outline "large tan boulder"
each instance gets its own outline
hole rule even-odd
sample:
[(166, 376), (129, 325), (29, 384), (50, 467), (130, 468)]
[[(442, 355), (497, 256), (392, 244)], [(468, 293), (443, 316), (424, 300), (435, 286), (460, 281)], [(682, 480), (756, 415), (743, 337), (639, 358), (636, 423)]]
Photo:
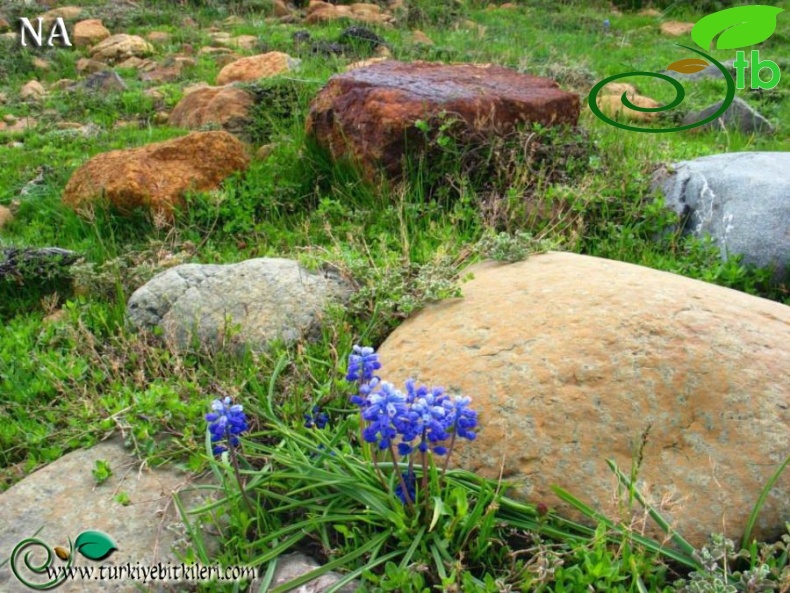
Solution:
[[(626, 263), (566, 253), (548, 253), (511, 265), (488, 262), (470, 268), (475, 278), (462, 286), (464, 297), (429, 307), (402, 324), (379, 349), (383, 378), (400, 385), (409, 376), (471, 397), (482, 427), (475, 442), (461, 444), (452, 462), (492, 479), (501, 477), (515, 486), (511, 494), (535, 503), (544, 503), (573, 518), (582, 518), (556, 497), (549, 486), (557, 484), (615, 520), (633, 520), (617, 507), (627, 503), (627, 494), (618, 496), (615, 478), (604, 460), (612, 457), (627, 476), (639, 451), (642, 435), (647, 433), (637, 487), (693, 546), (702, 546), (711, 532), (722, 532), (737, 540), (763, 487), (790, 451), (790, 307), (703, 282)], [(774, 486), (759, 517), (754, 535), (763, 539), (780, 535), (790, 515), (790, 472), (785, 472)], [(635, 502), (632, 512), (635, 530), (661, 535)]]
[(110, 32), (103, 24), (101, 20), (97, 19), (90, 19), (76, 23), (74, 27), (73, 39), (76, 46), (88, 46), (102, 41), (111, 36)]
[(137, 208), (144, 207), (168, 215), (183, 204), (183, 193), (189, 190), (208, 191), (217, 188), (223, 180), (233, 173), (247, 168), (249, 161), (244, 145), (233, 136), (223, 131), (195, 132), (180, 138), (132, 149), (112, 151), (95, 156), (73, 174), (64, 190), (63, 201), (66, 205), (79, 210), (105, 199), (122, 213), (128, 213)]
[(446, 112), (459, 120), (459, 132), (480, 138), (514, 131), (519, 123), (539, 123), (546, 126), (561, 124), (576, 125), (580, 106), (578, 95), (562, 91), (555, 81), (523, 74), (498, 66), (420, 62), (407, 63), (388, 60), (333, 76), (312, 102), (307, 121), (307, 132), (336, 159), (349, 158), (359, 164), (367, 178), (375, 181), (381, 169), (394, 178), (401, 173), (401, 162), (408, 144), (410, 153), (419, 150), (425, 135), (414, 126), (418, 120), (434, 120)]
[(263, 78), (275, 76), (294, 68), (299, 62), (284, 52), (269, 52), (267, 53), (238, 59), (223, 67), (217, 77), (217, 85), (221, 86), (234, 82), (242, 82), (253, 81)]
[(208, 124), (215, 124), (232, 133), (240, 133), (249, 120), (250, 110), (254, 103), (254, 99), (247, 91), (231, 86), (221, 87), (204, 87), (189, 93), (178, 103), (171, 113), (168, 122), (171, 126), (192, 129), (197, 129)]
[(118, 62), (133, 57), (141, 58), (149, 55), (153, 53), (153, 46), (140, 36), (125, 34), (116, 34), (105, 39), (92, 48), (91, 55), (92, 59), (103, 61)]

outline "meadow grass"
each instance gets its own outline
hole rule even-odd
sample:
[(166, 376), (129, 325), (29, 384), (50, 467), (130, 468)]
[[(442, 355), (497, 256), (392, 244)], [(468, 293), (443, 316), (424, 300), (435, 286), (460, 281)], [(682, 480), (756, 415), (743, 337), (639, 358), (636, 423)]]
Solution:
[[(135, 71), (119, 70), (128, 89), (109, 93), (50, 93), (41, 106), (19, 102), (15, 91), (33, 77), (47, 84), (75, 75), (80, 49), (46, 49), (33, 53), (8, 44), (0, 56), (1, 91), (9, 95), (0, 115), (35, 116), (39, 127), (13, 136), (0, 131), (0, 204), (15, 208), (15, 220), (0, 232), (0, 246), (59, 246), (84, 254), (71, 279), (0, 283), (0, 491), (72, 449), (89, 446), (115, 432), (151, 465), (173, 463), (195, 472), (212, 469), (225, 496), (201, 517), (189, 515), (197, 543), (191, 557), (209, 562), (197, 526), (211, 520), (222, 533), (221, 562), (231, 564), (262, 563), (295, 546), (367, 582), (373, 591), (648, 590), (788, 590), (787, 542), (744, 543), (745, 553), (718, 539), (710, 550), (668, 549), (589, 511), (599, 528), (593, 530), (508, 498), (500, 487), (458, 470), (449, 471), (443, 487), (432, 476), (441, 528), (409, 515), (390, 489), (382, 488), (367, 453), (349, 438), (360, 429), (348, 405), (347, 356), (355, 343), (377, 347), (399, 323), (428, 302), (460, 294), (463, 267), (486, 256), (511, 261), (552, 248), (619, 260), (678, 273), (790, 304), (789, 289), (734, 258), (723, 264), (712, 244), (671, 233), (655, 238), (675, 217), (647, 194), (655, 165), (721, 152), (790, 149), (787, 84), (765, 93), (737, 92), (777, 125), (777, 135), (748, 137), (735, 133), (629, 135), (598, 120), (584, 107), (578, 130), (525, 129), (518, 137), (501, 139), (474, 157), (429, 125), (438, 159), (412, 163), (404, 184), (372, 189), (350, 165), (333, 162), (304, 136), (308, 104), (328, 78), (354, 59), (303, 55), (299, 71), (252, 86), (266, 97), (248, 133), (256, 144), (274, 143), (273, 152), (211, 194), (188, 196), (188, 208), (171, 227), (143, 215), (127, 219), (102, 211), (85, 220), (62, 206), (59, 199), (71, 174), (92, 155), (179, 137), (185, 131), (154, 124), (155, 113), (176, 105), (186, 84), (214, 80), (220, 67), (205, 55), (178, 82), (161, 85), (162, 102), (147, 97)], [(170, 353), (151, 335), (130, 333), (124, 322), (125, 302), (134, 290), (172, 262), (228, 263), (268, 256), (295, 258), (309, 268), (326, 262), (352, 275), (360, 286), (349, 307), (330, 309), (319, 341), (289, 347), (276, 343), (265, 354)], [(613, 14), (605, 3), (530, 1), (515, 11), (487, 11), (473, 3), (439, 11), (429, 2), (413, 2), (412, 22), (436, 42), (432, 47), (410, 44), (408, 27), (381, 30), (396, 59), (490, 62), (555, 79), (584, 98), (594, 82), (623, 71), (656, 70), (683, 56), (682, 50), (658, 33), (658, 19), (634, 13)], [(266, 48), (291, 51), (291, 34), (301, 26), (266, 23), (262, 8), (208, 1), (188, 5), (188, 13), (202, 28), (179, 26), (185, 10), (162, 0), (113, 9), (100, 0), (79, 3), (114, 32), (169, 31), (172, 41), (156, 50), (158, 59), (184, 45), (212, 45), (204, 29), (238, 11), (243, 23), (223, 28), (232, 34), (257, 34)], [(251, 426), (243, 442), (239, 472), (207, 455), (205, 414), (212, 399), (227, 396), (243, 404)], [(687, 108), (703, 108), (723, 97), (723, 82), (688, 84)], [(781, 66), (790, 64), (786, 14), (781, 26), (761, 49)], [(303, 417), (319, 404), (330, 416), (331, 430), (307, 429)], [(652, 79), (635, 81), (642, 93), (662, 101), (671, 98), (666, 87)], [(88, 137), (55, 127), (58, 120), (92, 123), (97, 131)], [(666, 18), (695, 21), (704, 14), (676, 2)], [(315, 38), (334, 40), (345, 25), (334, 23), (310, 29)], [(9, 0), (3, 8), (9, 21), (30, 11), (22, 1)], [(238, 474), (259, 507), (251, 512), (242, 501)], [(543, 160), (524, 153), (525, 140), (538, 143)], [(456, 13), (486, 28), (449, 23)], [(52, 64), (48, 72), (34, 68), (36, 54)], [(606, 35), (601, 24), (608, 17), (612, 28)], [(673, 585), (681, 577), (694, 584)]]

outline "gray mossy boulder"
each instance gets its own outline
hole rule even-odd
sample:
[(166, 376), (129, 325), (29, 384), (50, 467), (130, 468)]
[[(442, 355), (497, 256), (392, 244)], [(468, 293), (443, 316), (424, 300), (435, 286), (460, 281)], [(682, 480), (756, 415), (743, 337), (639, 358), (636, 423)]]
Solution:
[(762, 267), (776, 266), (777, 280), (786, 277), (790, 268), (790, 172), (790, 152), (742, 152), (708, 156), (674, 164), (667, 170), (659, 170), (653, 178), (653, 189), (663, 192), (666, 205), (680, 215), (684, 232), (700, 237), (710, 235), (719, 246), (724, 260), (733, 254), (742, 254), (744, 262)]
[[(184, 590), (184, 583), (150, 580), (145, 584), (140, 580), (99, 578), (98, 567), (111, 565), (150, 566), (180, 564), (179, 555), (192, 544), (173, 499), (176, 494), (187, 512), (211, 502), (210, 496), (193, 487), (197, 481), (194, 477), (174, 469), (152, 469), (147, 467), (124, 447), (120, 439), (115, 438), (88, 449), (74, 451), (29, 475), (0, 495), (0, 590), (4, 593), (25, 593), (33, 590), (20, 581), (6, 562), (24, 539), (35, 538), (40, 542), (18, 548), (14, 565), (21, 579), (33, 584), (42, 584), (50, 580), (46, 574), (38, 575), (26, 569), (23, 557), (29, 552), (32, 566), (46, 561), (46, 546), (53, 550), (56, 545), (69, 552), (69, 539), (76, 544), (77, 536), (86, 531), (99, 531), (110, 537), (117, 548), (105, 560), (93, 561), (72, 549), (74, 567), (93, 567), (95, 580), (77, 579), (66, 582), (52, 590), (88, 593), (130, 593), (143, 590), (152, 593), (179, 593)], [(111, 472), (107, 480), (99, 484), (92, 473), (98, 460), (107, 463)], [(216, 537), (204, 530), (203, 535), (209, 554), (216, 555), (219, 543)], [(48, 566), (56, 570), (67, 565), (65, 561), (53, 556)]]
[(197, 339), (201, 347), (211, 351), (227, 346), (262, 351), (274, 340), (281, 339), (288, 343), (304, 338), (311, 339), (319, 335), (321, 319), (326, 308), (332, 302), (344, 302), (351, 293), (351, 285), (334, 272), (310, 272), (292, 260), (276, 258), (260, 258), (227, 265), (186, 264), (174, 267), (158, 275), (136, 291), (128, 301), (127, 312), (130, 323), (137, 329), (160, 327), (167, 342), (175, 350), (187, 349)]

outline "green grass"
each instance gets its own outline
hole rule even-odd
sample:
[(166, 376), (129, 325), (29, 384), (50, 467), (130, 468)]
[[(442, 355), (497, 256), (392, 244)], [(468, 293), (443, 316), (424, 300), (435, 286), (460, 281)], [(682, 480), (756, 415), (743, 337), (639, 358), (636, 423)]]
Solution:
[[(189, 83), (214, 82), (220, 68), (210, 56), (200, 56), (178, 82), (161, 85), (162, 102), (151, 98), (133, 70), (119, 70), (128, 90), (108, 93), (51, 92), (41, 105), (21, 104), (15, 92), (32, 77), (48, 84), (75, 76), (82, 49), (22, 50), (6, 44), (0, 58), (0, 91), (7, 94), (0, 116), (35, 117), (39, 128), (12, 136), (0, 131), (0, 204), (15, 209), (15, 221), (0, 231), (0, 246), (58, 246), (83, 254), (72, 279), (19, 283), (0, 281), (0, 491), (74, 448), (87, 447), (114, 431), (151, 464), (176, 463), (197, 472), (211, 467), (231, 504), (215, 505), (223, 540), (221, 558), (206, 558), (199, 543), (191, 554), (204, 561), (244, 564), (271, 559), (291, 545), (307, 550), (332, 566), (366, 578), (372, 590), (421, 590), (672, 591), (675, 578), (695, 579), (701, 592), (736, 583), (744, 571), (767, 565), (766, 583), (787, 582), (787, 553), (782, 542), (752, 544), (734, 556), (728, 575), (720, 562), (704, 565), (703, 551), (671, 552), (601, 519), (596, 531), (509, 499), (498, 487), (463, 472), (449, 472), (442, 496), (442, 529), (431, 529), (383, 490), (366, 454), (348, 440), (357, 428), (346, 404), (345, 357), (355, 342), (378, 346), (400, 322), (427, 302), (456, 295), (461, 268), (486, 256), (512, 261), (551, 247), (667, 270), (790, 304), (788, 286), (771, 284), (768, 272), (742, 265), (736, 258), (724, 264), (710, 243), (674, 235), (656, 236), (674, 217), (647, 196), (654, 165), (717, 153), (750, 150), (790, 150), (788, 88), (784, 80), (770, 93), (737, 91), (778, 127), (777, 135), (753, 137), (723, 133), (642, 135), (625, 133), (599, 121), (584, 107), (578, 130), (528, 130), (472, 154), (441, 132), (442, 121), (426, 122), (425, 131), (434, 152), (430, 163), (411, 162), (406, 184), (377, 190), (363, 183), (352, 166), (332, 162), (304, 136), (304, 123), (309, 102), (324, 83), (353, 59), (303, 55), (299, 71), (252, 86), (264, 99), (248, 134), (254, 144), (275, 143), (272, 154), (210, 195), (193, 195), (173, 227), (162, 227), (143, 215), (127, 219), (101, 211), (91, 220), (79, 218), (59, 202), (70, 175), (92, 155), (179, 137), (186, 132), (153, 123), (156, 112), (173, 108)], [(327, 262), (354, 275), (361, 287), (348, 308), (330, 311), (319, 342), (244, 356), (169, 353), (151, 336), (131, 334), (123, 323), (126, 299), (169, 261), (223, 263), (264, 256), (292, 257), (311, 267)], [(527, 1), (516, 11), (487, 11), (471, 2), (456, 12), (486, 27), (484, 38), (468, 27), (454, 27), (454, 11), (435, 10), (435, 3), (414, 0), (410, 20), (436, 42), (433, 46), (411, 46), (406, 26), (380, 30), (398, 59), (490, 62), (553, 78), (584, 97), (594, 82), (623, 71), (660, 69), (685, 54), (658, 32), (658, 19), (634, 13), (613, 14), (604, 3)], [(204, 30), (233, 14), (223, 2), (208, 0), (182, 8), (163, 0), (122, 7), (95, 0), (79, 4), (115, 32), (169, 31), (171, 42), (158, 46), (154, 59), (212, 43)], [(245, 511), (233, 469), (209, 460), (204, 447), (207, 404), (220, 394), (241, 400), (252, 420), (242, 471), (253, 496), (276, 504), (268, 513)], [(263, 12), (241, 9), (243, 24), (221, 27), (232, 34), (257, 34), (268, 48), (291, 51), (291, 34), (302, 26), (267, 23)], [(723, 82), (688, 83), (685, 108), (700, 109), (723, 97)], [(761, 46), (761, 54), (790, 68), (786, 13), (775, 36)], [(303, 415), (319, 403), (333, 416), (334, 432), (320, 433), (303, 428)], [(671, 93), (658, 81), (634, 80), (643, 94), (668, 102)], [(97, 133), (89, 137), (57, 128), (59, 122), (93, 123)], [(694, 21), (704, 15), (675, 2), (666, 18)], [(3, 9), (9, 21), (32, 12), (21, 1), (11, 0)], [(310, 28), (315, 38), (335, 40), (343, 23)], [(309, 455), (320, 443), (343, 453), (316, 463)], [(524, 157), (524, 139), (530, 134), (542, 144), (537, 158)], [(50, 71), (35, 70), (36, 54), (50, 62)], [(179, 25), (187, 12), (202, 28)], [(604, 18), (610, 18), (612, 35), (601, 34)], [(120, 119), (134, 124), (116, 129)], [(288, 532), (289, 523), (306, 527)]]

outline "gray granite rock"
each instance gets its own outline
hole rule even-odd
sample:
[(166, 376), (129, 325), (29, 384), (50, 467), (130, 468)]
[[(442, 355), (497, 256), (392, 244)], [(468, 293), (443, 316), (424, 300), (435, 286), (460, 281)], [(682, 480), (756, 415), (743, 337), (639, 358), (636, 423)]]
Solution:
[(660, 189), (665, 197), (666, 205), (679, 214), (684, 222), (684, 231), (701, 237), (709, 234), (720, 247), (722, 258), (726, 259), (731, 254), (742, 254), (745, 262), (764, 267), (776, 265), (778, 278), (785, 277), (790, 270), (790, 166), (790, 152), (741, 152), (714, 155), (674, 164), (667, 170), (659, 171), (653, 178), (653, 189)]
[(323, 311), (332, 300), (344, 300), (350, 293), (350, 285), (333, 272), (310, 272), (291, 259), (261, 258), (225, 265), (188, 264), (177, 266), (156, 276), (132, 295), (127, 306), (129, 321), (137, 328), (161, 327), (168, 343), (176, 350), (187, 348), (195, 336), (203, 348), (214, 350), (229, 345), (235, 348), (246, 347), (258, 351), (263, 350), (272, 340), (280, 338), (288, 342), (317, 335)]
[[(270, 587), (281, 586), (310, 572), (320, 567), (318, 563), (303, 554), (295, 553), (282, 556), (277, 559), (277, 566)], [(329, 572), (293, 589), (293, 593), (324, 593), (341, 579), (342, 575), (335, 572)], [(336, 593), (355, 593), (359, 588), (359, 581), (352, 581), (338, 588)], [(251, 583), (250, 593), (257, 593), (261, 592), (262, 581), (256, 580)]]
[[(6, 561), (19, 543), (27, 538), (37, 538), (53, 549), (57, 546), (69, 550), (69, 538), (73, 543), (83, 531), (99, 531), (109, 536), (118, 547), (105, 560), (93, 561), (72, 550), (75, 567), (121, 566), (127, 563), (132, 566), (176, 565), (181, 563), (174, 551), (187, 544), (186, 532), (173, 500), (173, 493), (189, 488), (193, 477), (174, 470), (154, 470), (145, 466), (125, 449), (119, 440), (110, 440), (86, 450), (75, 451), (28, 476), (0, 495), (0, 590), (4, 593), (28, 593), (32, 590), (19, 581)], [(146, 583), (131, 579), (101, 580), (95, 572), (96, 580), (68, 580), (54, 590), (69, 593), (132, 593), (142, 590), (152, 593), (173, 593), (185, 590), (185, 583)], [(47, 582), (46, 575), (36, 575), (24, 569), (24, 555), (30, 552), (32, 564), (40, 564), (47, 558), (44, 545), (35, 544), (21, 550), (15, 563), (17, 570), (24, 579), (32, 583)], [(107, 461), (113, 475), (99, 485), (92, 473), (97, 460)], [(179, 498), (188, 509), (204, 503), (206, 499), (193, 492), (179, 492)], [(50, 568), (67, 566), (65, 562), (54, 556)], [(123, 492), (128, 496), (127, 504), (118, 501), (116, 497)], [(210, 551), (217, 541), (206, 537)]]
[[(741, 99), (736, 97), (726, 111), (719, 118), (693, 129), (693, 131), (719, 130), (738, 131), (744, 134), (761, 133), (770, 134), (774, 132), (775, 128), (767, 119)], [(722, 100), (700, 111), (688, 113), (682, 121), (683, 126), (702, 120), (716, 112), (722, 106)]]

